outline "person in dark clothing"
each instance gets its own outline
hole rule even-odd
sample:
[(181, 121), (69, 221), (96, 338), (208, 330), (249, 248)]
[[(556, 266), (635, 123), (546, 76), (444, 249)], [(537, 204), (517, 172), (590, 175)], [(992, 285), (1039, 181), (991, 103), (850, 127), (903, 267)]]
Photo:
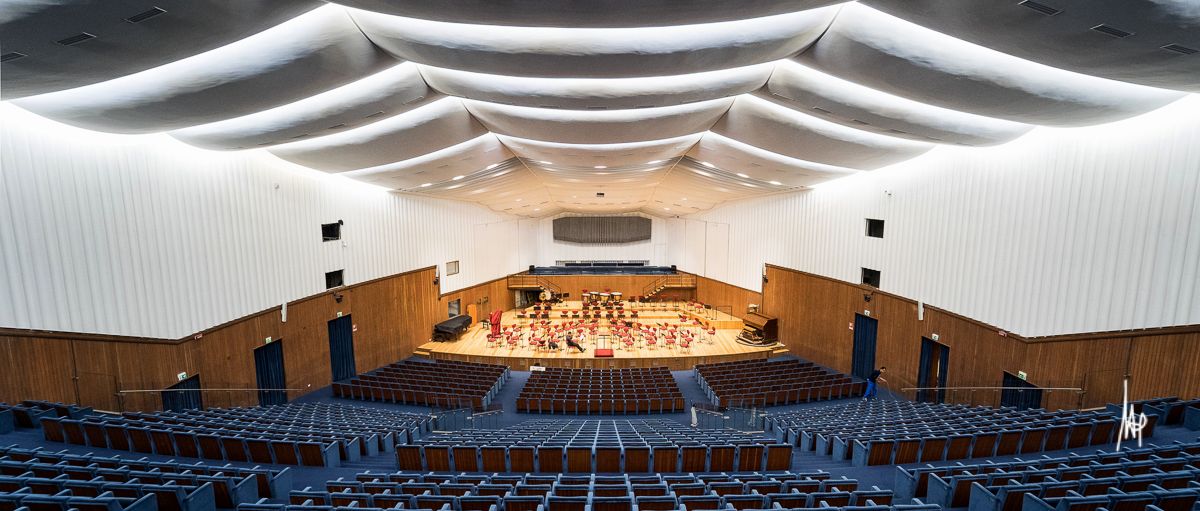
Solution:
[(863, 399), (865, 401), (872, 399), (877, 397), (877, 386), (879, 381), (885, 383), (888, 381), (881, 376), (886, 371), (886, 367), (880, 367), (880, 368), (872, 372), (867, 381), (867, 387)]
[(572, 337), (569, 333), (566, 338), (566, 344), (570, 347), (577, 348), (581, 353), (587, 351), (581, 345), (573, 341)]

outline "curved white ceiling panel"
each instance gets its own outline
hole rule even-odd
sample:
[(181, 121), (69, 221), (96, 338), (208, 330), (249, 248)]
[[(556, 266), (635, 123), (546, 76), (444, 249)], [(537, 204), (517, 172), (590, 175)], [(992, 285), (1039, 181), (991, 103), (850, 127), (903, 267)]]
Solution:
[(1182, 97), (1181, 93), (1152, 88), (1080, 74), (1032, 62), (948, 36), (858, 4), (843, 5), (843, 10), (822, 38), (800, 57), (803, 62), (830, 74), (876, 89), (941, 107), (1021, 122), (1054, 126), (1079, 126), (1112, 121), (1152, 110)]
[(702, 138), (700, 134), (693, 134), (661, 140), (653, 140), (642, 142), (611, 144), (567, 144), (526, 139), (502, 135), (498, 138), (516, 154), (524, 158), (549, 166), (560, 168), (571, 168), (616, 169), (621, 167), (650, 165), (682, 155)]
[(494, 210), (524, 216), (541, 216), (558, 212), (560, 208), (553, 202), (542, 182), (517, 159), (487, 172), (477, 174), (453, 183), (420, 187), (409, 191), (439, 197), (480, 203)]
[(932, 148), (931, 144), (882, 135), (848, 127), (805, 114), (752, 95), (739, 96), (726, 115), (713, 127), (712, 131), (765, 150), (803, 160), (838, 166), (862, 169), (873, 169), (917, 156)]
[(810, 186), (824, 181), (849, 175), (859, 171), (854, 169), (801, 160), (758, 148), (716, 133), (707, 133), (688, 153), (688, 157), (701, 163), (701, 166), (710, 166), (736, 173), (741, 177), (769, 184), (780, 184), (794, 186)]
[(314, 96), (268, 110), (239, 117), (169, 132), (176, 138), (195, 146), (220, 150), (239, 149), (291, 142), (295, 139), (330, 134), (351, 129), (418, 107), (430, 98), (441, 96), (429, 90), (413, 63), (403, 63), (370, 76)]
[[(316, 0), (241, 0), (234, 2), (219, 0), (116, 0), (65, 2), (33, 0), (2, 0), (0, 4), (0, 46), (5, 53), (16, 52), (26, 56), (4, 63), (0, 81), (0, 98), (7, 100), (93, 84), (162, 65), (225, 45), (269, 28), (321, 5)], [(96, 37), (70, 45), (57, 42), (85, 33)], [(152, 6), (166, 12), (155, 15)], [(140, 20), (135, 24), (125, 18)]]
[(125, 133), (143, 133), (163, 131), (249, 114), (320, 93), (395, 65), (396, 61), (380, 51), (360, 32), (342, 8), (326, 5), (265, 31), (220, 48), (138, 73), (83, 87), (21, 99), (17, 104), (38, 114), (69, 124), (94, 130)]
[(769, 16), (835, 4), (844, 0), (740, 0), (733, 2), (722, 0), (641, 0), (634, 2), (626, 0), (512, 0), (501, 2), (493, 0), (442, 0), (435, 2), (400, 2), (385, 0), (331, 0), (344, 5), (393, 15), (456, 23), (495, 25), (559, 27), (630, 27), (686, 25)]
[(840, 7), (831, 6), (815, 9), (759, 18), (695, 25), (637, 28), (566, 28), (518, 27), (449, 23), (396, 16), (361, 10), (350, 10), (361, 29), (379, 46), (403, 59), (441, 68), (467, 70), (480, 73), (514, 76), (617, 78), (676, 75), (747, 66), (781, 59), (803, 50), (820, 37)]
[(607, 111), (587, 111), (532, 108), (464, 100), (469, 111), (493, 132), (520, 138), (575, 144), (605, 144), (626, 143), (677, 137), (702, 132), (708, 129), (722, 116), (732, 103), (733, 99), (719, 99), (670, 107)]
[(683, 214), (708, 209), (722, 202), (766, 194), (787, 191), (790, 187), (765, 184), (718, 169), (702, 165), (697, 162), (684, 159), (669, 172), (662, 180), (652, 196), (652, 201), (642, 210), (657, 214)]
[(495, 103), (544, 108), (618, 110), (675, 105), (733, 96), (758, 89), (766, 82), (774, 67), (773, 62), (743, 67), (683, 75), (627, 78), (541, 78), (485, 74), (424, 66), (420, 69), (430, 86), (446, 94)]
[(412, 159), (486, 134), (487, 130), (470, 116), (458, 98), (444, 97), (419, 108), (348, 131), (274, 147), (267, 149), (281, 158), (312, 168), (329, 172), (340, 172), (367, 168)]
[[(1003, 52), (1056, 67), (1087, 74), (1152, 86), (1200, 93), (1200, 61), (1188, 51), (1200, 51), (1200, 3), (1193, 0), (1131, 0), (1100, 2), (1093, 0), (1041, 0), (1037, 2), (1059, 12), (1051, 14), (1035, 10), (1018, 2), (999, 2), (992, 0), (866, 0), (868, 5), (934, 30)], [(1106, 25), (1131, 35), (1120, 37), (1095, 30), (1099, 25)]]
[(772, 95), (764, 98), (791, 103), (790, 107), (821, 118), (859, 129), (878, 132), (893, 136), (925, 141), (931, 140), (968, 145), (994, 145), (1012, 140), (1034, 128), (1030, 125), (972, 114), (926, 104), (876, 90), (826, 74), (791, 60), (778, 63), (765, 89)]
[(513, 160), (513, 154), (492, 134), (488, 133), (477, 138), (417, 157), (402, 161), (343, 173), (344, 176), (395, 189), (416, 189), (427, 183), (431, 186), (457, 182), (481, 172), (488, 172), (502, 165), (504, 161)]

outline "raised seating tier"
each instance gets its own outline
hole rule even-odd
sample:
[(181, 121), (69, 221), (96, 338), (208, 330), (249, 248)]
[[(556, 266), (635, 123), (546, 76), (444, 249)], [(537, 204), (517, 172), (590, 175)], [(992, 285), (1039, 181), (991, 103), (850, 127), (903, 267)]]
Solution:
[(516, 400), (516, 407), (518, 412), (592, 414), (625, 414), (659, 412), (681, 412), (685, 410), (685, 401), (677, 383), (667, 368), (651, 368), (597, 369), (551, 368), (533, 372)]
[(447, 360), (437, 361), (427, 361), (405, 360), (359, 375), (344, 382), (334, 382), (332, 389), (335, 397), (445, 408), (456, 408), (469, 406), (476, 410), (485, 410), (510, 374), (507, 366)]
[(418, 445), (397, 446), (398, 465), (401, 470), (412, 471), (587, 473), (620, 473), (789, 470), (792, 462), (792, 446), (781, 444), (761, 436), (733, 430), (698, 430), (673, 421), (657, 420), (583, 420), (562, 421), (534, 420), (497, 430), (466, 430), (448, 434), (436, 434), (420, 439)]
[[(1049, 411), (1038, 409), (995, 408), (893, 401), (854, 402), (811, 408), (767, 417), (767, 426), (781, 441), (840, 460), (850, 458), (855, 466), (895, 464), (1013, 455), (1105, 444), (1112, 441), (1118, 422), (1109, 412)], [(1152, 437), (1154, 419), (1150, 418), (1144, 437)]]
[(343, 461), (357, 461), (363, 456), (393, 451), (396, 445), (409, 443), (431, 429), (429, 416), (353, 406), (322, 404), (289, 404), (265, 407), (195, 410), (156, 413), (94, 414), (79, 419), (59, 418), (43, 418), (43, 432), (46, 440), (105, 448), (163, 455), (247, 462), (336, 467)]
[(865, 389), (865, 382), (853, 380), (850, 376), (832, 371), (798, 359), (777, 360), (749, 360), (697, 365), (694, 370), (699, 383), (713, 404), (721, 407), (734, 406), (769, 406), (862, 396)]
[(0, 450), (0, 509), (78, 509), (82, 511), (146, 510), (207, 511), (216, 508), (231, 509), (245, 503), (254, 503), (260, 498), (282, 498), (291, 489), (291, 470), (285, 469), (249, 468), (173, 462), (157, 462), (140, 459), (74, 454), (4, 446)]
[(1187, 477), (1180, 472), (1194, 466), (1200, 459), (1200, 440), (1193, 443), (1132, 447), (1113, 452), (1100, 451), (1084, 455), (1046, 457), (998, 463), (989, 461), (971, 464), (958, 463), (936, 467), (930, 464), (912, 468), (896, 467), (895, 488), (897, 498), (921, 498), (932, 503), (957, 507), (966, 506), (971, 497), (972, 485), (995, 486), (1011, 482), (1020, 485), (1056, 482), (1051, 488), (1041, 488), (1036, 494), (1044, 498), (1065, 497), (1067, 490), (1082, 494), (1102, 494), (1112, 489), (1126, 493), (1146, 491), (1153, 485), (1168, 488), (1186, 487)]
[(241, 511), (306, 511), (328, 506), (343, 508), (417, 509), (471, 511), (657, 511), (722, 509), (726, 510), (769, 509), (878, 510), (935, 510), (940, 508), (920, 503), (907, 504), (894, 500), (891, 490), (860, 488), (857, 479), (831, 478), (827, 472), (726, 473), (662, 475), (602, 475), (482, 474), (360, 473), (352, 480), (328, 481), (324, 488), (293, 491), (289, 498), (290, 505), (264, 503), (239, 507)]

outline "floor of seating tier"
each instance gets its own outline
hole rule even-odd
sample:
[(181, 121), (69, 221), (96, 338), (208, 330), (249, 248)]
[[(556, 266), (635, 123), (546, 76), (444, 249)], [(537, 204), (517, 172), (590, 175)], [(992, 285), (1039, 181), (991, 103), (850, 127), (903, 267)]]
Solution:
[[(891, 510), (894, 503), (892, 492), (875, 487), (860, 489), (857, 480), (843, 478), (833, 479), (825, 472), (805, 473), (783, 472), (667, 475), (551, 475), (529, 474), (493, 475), (446, 475), (407, 473), (360, 473), (352, 480), (328, 481), (323, 489), (308, 488), (290, 493), (290, 505), (311, 508), (318, 506), (357, 508), (445, 509), (463, 511), (533, 511), (544, 510), (567, 511), (666, 511), (680, 509), (830, 509), (851, 506), (861, 509)], [(264, 503), (265, 507), (243, 506), (242, 511), (278, 510), (283, 506)], [(938, 509), (918, 504), (914, 506), (899, 504), (894, 509)]]
[(1139, 456), (1130, 452), (1104, 453), (1083, 464), (1081, 459), (1047, 459), (1008, 464), (1003, 469), (977, 465), (971, 470), (956, 470), (949, 473), (929, 473), (926, 491), (929, 500), (947, 506), (966, 506), (973, 511), (1003, 511), (1009, 509), (1036, 511), (1058, 509), (1078, 510), (1104, 508), (1112, 510), (1125, 509), (1144, 509), (1150, 504), (1166, 510), (1190, 511), (1196, 505), (1200, 489), (1200, 444), (1192, 444), (1182, 451), (1178, 445), (1163, 450), (1152, 448)]
[(865, 382), (856, 381), (849, 376), (822, 368), (810, 362), (794, 359), (767, 359), (696, 365), (693, 371), (698, 383), (713, 404), (723, 407), (730, 406), (772, 406), (802, 403), (821, 400), (861, 396), (865, 390)]
[[(837, 460), (850, 459), (855, 466), (892, 464), (1024, 454), (1109, 443), (1116, 429), (1116, 420), (1105, 412), (1048, 411), (1037, 409), (1026, 410), (890, 401), (856, 402), (808, 409), (767, 417), (767, 427), (780, 441), (799, 446), (801, 450), (830, 455)], [(1153, 434), (1152, 426), (1142, 433), (1148, 438)]]
[(516, 400), (516, 410), (520, 412), (595, 414), (671, 413), (684, 411), (686, 404), (678, 384), (667, 368), (598, 369), (549, 368), (544, 371), (533, 372)]
[(361, 457), (393, 452), (397, 443), (409, 443), (430, 430), (430, 419), (426, 416), (378, 409), (324, 404), (291, 404), (257, 408), (191, 410), (182, 412), (128, 413), (123, 415), (93, 414), (78, 420), (65, 418), (45, 418), (42, 422), (44, 439), (116, 450), (219, 460), (331, 467), (340, 465), (342, 461), (358, 461)]
[[(1157, 417), (1157, 425), (1183, 425), (1190, 430), (1200, 430), (1200, 399), (1182, 400), (1177, 397), (1165, 397), (1159, 398), (1129, 402), (1128, 406), (1132, 408), (1134, 414), (1144, 414)], [(1106, 406), (1106, 410), (1119, 417), (1122, 413), (1122, 405), (1111, 403)]]
[(958, 463), (941, 466), (897, 467), (894, 488), (900, 498), (918, 497), (947, 506), (962, 507), (968, 504), (973, 483), (986, 487), (1008, 484), (1049, 484), (1039, 492), (1042, 497), (1064, 497), (1067, 491), (1074, 491), (1084, 496), (1105, 494), (1111, 488), (1127, 493), (1148, 490), (1151, 483), (1167, 489), (1185, 488), (1188, 480), (1194, 480), (1195, 474), (1189, 474), (1200, 460), (1200, 442), (1190, 442), (1127, 448), (1110, 452), (1101, 450), (1091, 454), (1048, 457), (1002, 462), (989, 461), (971, 464)]
[(355, 399), (447, 408), (454, 408), (468, 405), (476, 410), (486, 409), (501, 388), (509, 373), (507, 366), (454, 361), (433, 361), (429, 362), (405, 360), (354, 377), (347, 381), (333, 383), (333, 395), (340, 398)]
[(176, 511), (206, 511), (216, 508), (233, 509), (240, 504), (257, 502), (261, 498), (283, 498), (291, 488), (291, 470), (208, 465), (199, 463), (160, 462), (78, 454), (12, 447), (0, 447), (0, 508), (11, 509), (26, 507), (32, 510), (57, 510), (78, 509), (82, 511), (113, 511), (122, 509)]
[(446, 434), (436, 434), (422, 439), (415, 445), (397, 446), (397, 463), (400, 470), (434, 470), (512, 472), (669, 472), (773, 470), (791, 469), (792, 447), (774, 442), (764, 437), (733, 430), (699, 430), (671, 421), (555, 421), (535, 420), (499, 430), (467, 430)]

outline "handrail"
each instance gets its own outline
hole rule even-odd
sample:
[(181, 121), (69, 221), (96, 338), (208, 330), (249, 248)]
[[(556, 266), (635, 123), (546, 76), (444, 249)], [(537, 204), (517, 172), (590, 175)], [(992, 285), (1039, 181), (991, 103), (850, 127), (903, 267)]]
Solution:
[(200, 388), (198, 389), (146, 389), (120, 390), (116, 392), (117, 394), (134, 393), (150, 393), (173, 392), (219, 391), (306, 391), (310, 388)]
[(1036, 390), (1041, 391), (1045, 390), (1052, 391), (1077, 391), (1081, 392), (1085, 390), (1077, 387), (905, 387), (900, 391), (916, 390), (920, 391), (925, 390)]

